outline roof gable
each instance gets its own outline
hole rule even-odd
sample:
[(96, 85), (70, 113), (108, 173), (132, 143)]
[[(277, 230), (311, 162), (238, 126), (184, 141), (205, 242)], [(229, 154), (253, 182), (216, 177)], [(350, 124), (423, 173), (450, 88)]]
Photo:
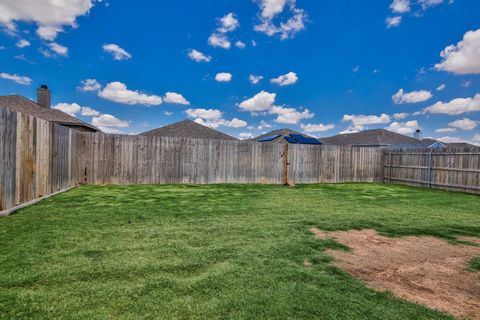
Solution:
[(418, 139), (393, 132), (388, 130), (382, 129), (375, 129), (373, 130), (366, 130), (361, 132), (344, 134), (339, 134), (331, 137), (321, 138), (320, 141), (325, 144), (330, 145), (352, 146), (361, 145), (365, 146), (370, 145), (385, 146), (393, 144), (411, 144), (420, 142)]
[(175, 137), (192, 138), (209, 139), (232, 140), (239, 140), (222, 132), (221, 132), (197, 123), (193, 121), (189, 120), (184, 120), (166, 126), (148, 131), (140, 134), (140, 135), (145, 136)]

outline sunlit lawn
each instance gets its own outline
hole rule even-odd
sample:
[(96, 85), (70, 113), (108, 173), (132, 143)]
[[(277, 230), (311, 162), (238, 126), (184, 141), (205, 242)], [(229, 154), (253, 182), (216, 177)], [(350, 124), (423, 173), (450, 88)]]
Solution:
[[(326, 230), (343, 230), (355, 228), (373, 228), (386, 235), (432, 235), (452, 240), (458, 235), (480, 236), (480, 197), (466, 194), (378, 184), (300, 185), (295, 187), (248, 185), (177, 186), (90, 186), (80, 187), (22, 210), (7, 218), (0, 218), (0, 319), (321, 319), (449, 319), (446, 315), (366, 288), (361, 282), (335, 268), (322, 250), (333, 243), (314, 240), (308, 229), (314, 225)], [(304, 259), (314, 262), (310, 269), (303, 266)], [(472, 273), (478, 266), (478, 261), (471, 261)]]

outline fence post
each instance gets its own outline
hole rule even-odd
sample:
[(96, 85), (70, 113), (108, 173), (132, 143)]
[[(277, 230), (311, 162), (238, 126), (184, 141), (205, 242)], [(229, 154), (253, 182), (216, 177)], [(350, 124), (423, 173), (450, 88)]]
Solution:
[(390, 151), (389, 154), (389, 173), (388, 182), (391, 183), (392, 169), (392, 151)]
[(288, 150), (289, 146), (287, 142), (284, 147), (284, 154), (283, 152), (284, 160), (283, 174), (284, 178), (284, 185), (288, 185), (289, 184), (288, 181)]
[(428, 188), (431, 188), (432, 169), (432, 155), (433, 149), (430, 149), (429, 156), (428, 176), (428, 179), (427, 184)]
[(480, 190), (480, 154), (479, 152), (477, 159), (477, 188), (479, 188)]

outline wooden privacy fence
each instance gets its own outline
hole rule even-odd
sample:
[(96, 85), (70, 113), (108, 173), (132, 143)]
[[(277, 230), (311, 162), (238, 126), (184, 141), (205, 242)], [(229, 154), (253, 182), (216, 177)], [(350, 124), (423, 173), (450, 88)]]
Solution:
[(289, 145), (236, 141), (115, 135), (79, 132), (26, 115), (0, 108), (0, 212), (44, 196), (81, 184), (162, 184), (189, 183), (196, 184), (219, 183), (258, 183), (281, 184), (286, 183), (359, 182), (382, 181), (383, 151), (378, 149), (325, 146)]
[(188, 183), (197, 184), (220, 183), (257, 183), (281, 184), (287, 180), (291, 183), (350, 182), (360, 181), (369, 182), (382, 180), (383, 152), (377, 149), (336, 147), (328, 146), (292, 145), (287, 148), (281, 144), (255, 143), (257, 142), (155, 137), (112, 135), (85, 132), (82, 136), (77, 152), (84, 156), (79, 158), (80, 166), (86, 168), (86, 183), (97, 184), (163, 184)]
[(0, 212), (18, 205), (68, 188), (79, 184), (81, 180), (80, 169), (77, 165), (76, 145), (81, 134), (76, 131), (19, 113), (0, 108)]
[(384, 172), (384, 181), (392, 183), (398, 183), (450, 190), (455, 190), (473, 193), (480, 193), (480, 148), (475, 148), (471, 149), (422, 149), (396, 150), (386, 151), (385, 155)]

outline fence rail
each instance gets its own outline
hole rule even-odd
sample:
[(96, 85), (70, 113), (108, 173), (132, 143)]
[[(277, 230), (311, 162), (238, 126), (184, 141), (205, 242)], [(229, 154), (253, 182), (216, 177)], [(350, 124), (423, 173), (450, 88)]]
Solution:
[(474, 148), (472, 149), (452, 149), (448, 150), (444, 149), (425, 149), (385, 151), (384, 176), (384, 181), (437, 188), (449, 190), (456, 190), (480, 194), (480, 148)]

